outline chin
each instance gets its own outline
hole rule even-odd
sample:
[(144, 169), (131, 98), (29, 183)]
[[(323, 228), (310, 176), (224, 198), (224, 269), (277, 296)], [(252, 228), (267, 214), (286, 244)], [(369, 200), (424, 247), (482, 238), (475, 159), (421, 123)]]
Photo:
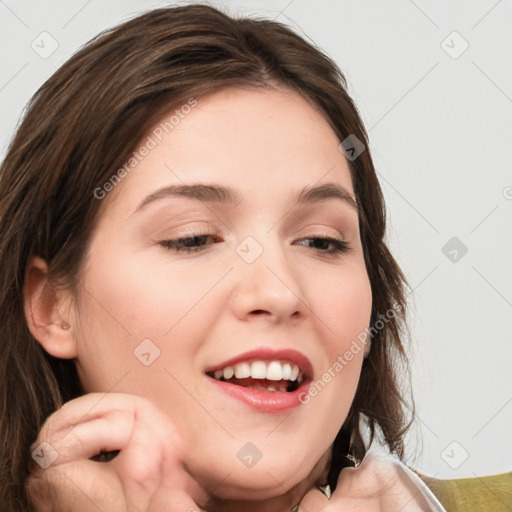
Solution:
[(271, 457), (262, 458), (251, 466), (244, 465), (237, 457), (225, 458), (221, 461), (220, 456), (209, 461), (199, 460), (187, 464), (188, 469), (201, 486), (209, 492), (213, 490), (216, 497), (223, 499), (246, 501), (269, 499), (283, 494), (307, 478), (314, 467), (302, 460), (296, 454), (293, 461), (289, 457), (285, 458), (282, 453), (275, 452)]

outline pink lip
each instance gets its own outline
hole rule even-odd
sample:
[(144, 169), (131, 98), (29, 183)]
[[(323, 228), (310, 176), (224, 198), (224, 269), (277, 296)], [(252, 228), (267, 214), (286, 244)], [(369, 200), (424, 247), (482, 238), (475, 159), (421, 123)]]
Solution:
[(297, 390), (289, 392), (270, 391), (254, 389), (241, 386), (218, 380), (208, 377), (209, 381), (223, 392), (247, 404), (259, 412), (274, 413), (283, 412), (295, 408), (302, 404), (300, 400), (301, 397), (307, 396), (308, 391), (311, 381), (303, 381)]
[(290, 392), (268, 391), (249, 388), (226, 382), (217, 380), (212, 377), (208, 377), (210, 382), (215, 385), (223, 392), (247, 404), (254, 409), (260, 412), (275, 413), (286, 411), (295, 408), (302, 404), (299, 398), (305, 396), (312, 380), (313, 372), (312, 365), (307, 357), (293, 349), (283, 349), (279, 350), (265, 347), (241, 354), (221, 363), (206, 369), (204, 373), (210, 373), (241, 362), (249, 362), (255, 360), (261, 360), (265, 361), (272, 360), (288, 361), (297, 365), (302, 372), (303, 380), (299, 387), (295, 390)]
[(205, 373), (213, 372), (224, 368), (228, 366), (233, 366), (241, 362), (250, 362), (256, 360), (268, 361), (273, 360), (288, 361), (297, 365), (302, 372), (304, 379), (311, 379), (313, 375), (313, 371), (311, 363), (307, 357), (298, 351), (291, 349), (275, 349), (268, 347), (263, 347), (246, 352), (214, 366), (209, 367), (205, 369)]

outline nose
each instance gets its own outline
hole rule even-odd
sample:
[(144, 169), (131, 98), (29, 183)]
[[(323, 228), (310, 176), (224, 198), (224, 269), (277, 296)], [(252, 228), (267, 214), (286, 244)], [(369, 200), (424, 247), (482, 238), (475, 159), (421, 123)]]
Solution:
[[(243, 321), (264, 319), (275, 324), (291, 321), (295, 323), (302, 321), (308, 316), (309, 307), (300, 286), (301, 282), (298, 269), (294, 268), (287, 254), (282, 242), (267, 234), (264, 238), (265, 243), (258, 243), (255, 238), (249, 237), (246, 243), (242, 242), (237, 251), (235, 267), (231, 277), (235, 280), (234, 288), (231, 298), (231, 307), (236, 317)], [(254, 255), (259, 254), (252, 262)], [(252, 257), (245, 257), (252, 253)]]

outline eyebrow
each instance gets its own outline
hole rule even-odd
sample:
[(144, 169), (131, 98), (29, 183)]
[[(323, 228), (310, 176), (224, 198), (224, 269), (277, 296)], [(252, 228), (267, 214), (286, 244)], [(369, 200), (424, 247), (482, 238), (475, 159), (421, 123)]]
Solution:
[[(236, 207), (240, 205), (243, 195), (239, 190), (215, 184), (203, 184), (177, 185), (173, 185), (164, 187), (147, 196), (137, 207), (134, 214), (149, 204), (160, 199), (175, 197), (182, 197), (195, 199), (202, 202), (231, 205)], [(313, 204), (332, 199), (337, 199), (349, 205), (357, 212), (359, 212), (358, 204), (356, 200), (347, 189), (335, 183), (326, 183), (318, 186), (306, 186), (296, 195), (295, 204), (299, 206)]]

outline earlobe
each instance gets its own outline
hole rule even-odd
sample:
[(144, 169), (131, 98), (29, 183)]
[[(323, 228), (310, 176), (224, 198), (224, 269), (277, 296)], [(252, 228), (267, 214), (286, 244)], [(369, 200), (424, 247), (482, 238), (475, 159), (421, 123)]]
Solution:
[(63, 304), (67, 303), (71, 297), (70, 292), (66, 290), (56, 291), (48, 280), (48, 264), (41, 258), (34, 256), (29, 259), (26, 270), (24, 289), (24, 311), (28, 327), (34, 337), (50, 355), (60, 358), (69, 359), (77, 357), (77, 346), (73, 330), (69, 322), (69, 313), (64, 312)]

